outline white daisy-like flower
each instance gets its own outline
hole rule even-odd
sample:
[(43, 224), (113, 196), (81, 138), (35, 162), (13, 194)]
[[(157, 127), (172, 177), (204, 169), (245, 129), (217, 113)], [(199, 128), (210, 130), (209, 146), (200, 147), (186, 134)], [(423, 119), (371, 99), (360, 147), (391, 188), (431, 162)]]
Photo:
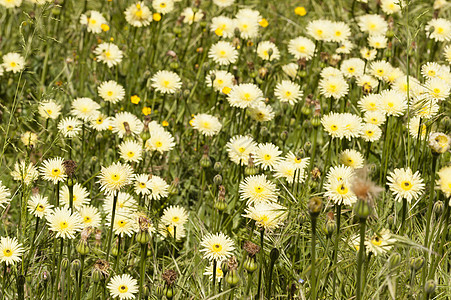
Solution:
[[(87, 205), (90, 203), (89, 193), (88, 190), (79, 183), (75, 183), (73, 186), (73, 207), (77, 210), (81, 208), (82, 206)], [(66, 185), (61, 188), (61, 189), (59, 193), (63, 204), (69, 207), (70, 205), (69, 189)]]
[(142, 143), (132, 140), (125, 140), (119, 145), (119, 149), (120, 157), (126, 162), (139, 162), (142, 158)]
[(375, 49), (385, 49), (387, 46), (388, 40), (385, 36), (381, 35), (370, 35), (368, 38), (368, 42), (369, 46)]
[(152, 2), (152, 6), (156, 12), (164, 15), (170, 12), (174, 9), (174, 0), (153, 0)]
[(359, 77), (358, 77), (356, 81), (357, 85), (361, 87), (368, 86), (373, 90), (378, 86), (379, 81), (372, 76), (370, 75), (363, 75)]
[(323, 69), (322, 69), (320, 73), (321, 78), (325, 78), (326, 79), (330, 77), (336, 77), (344, 79), (342, 72), (338, 69), (333, 67), (327, 67)]
[(226, 145), (227, 150), (230, 160), (235, 163), (241, 165), (248, 165), (250, 155), (255, 153), (257, 146), (253, 139), (251, 137), (238, 135), (231, 138), (229, 142)]
[(107, 167), (102, 166), (100, 174), (98, 177), (99, 179), (98, 183), (102, 184), (101, 185), (101, 190), (109, 194), (119, 191), (120, 189), (129, 184), (130, 184), (133, 176), (133, 170), (129, 165), (118, 162), (114, 163)]
[[(381, 0), (380, 4), (383, 11), (385, 13), (388, 15), (396, 13), (402, 10), (401, 9), (400, 3), (404, 3), (402, 1), (398, 0)], [(404, 4), (401, 5), (404, 7)]]
[(444, 80), (443, 80), (439, 78), (431, 78), (433, 79), (428, 79), (425, 84), (425, 90), (428, 96), (433, 99), (438, 100), (443, 100), (447, 98), (450, 94), (451, 85)]
[(22, 4), (22, 0), (1, 0), (0, 3), (0, 5), (4, 6), (6, 8), (13, 8), (18, 7)]
[(227, 99), (229, 103), (232, 107), (246, 108), (254, 105), (263, 100), (263, 93), (260, 88), (256, 85), (251, 83), (242, 83), (233, 87), (228, 95)]
[(355, 46), (351, 41), (347, 40), (345, 41), (343, 41), (338, 48), (336, 48), (335, 52), (338, 54), (347, 54), (351, 53), (352, 49), (354, 49)]
[(270, 60), (268, 61), (278, 60), (280, 57), (280, 53), (276, 45), (273, 43), (269, 41), (263, 41), (258, 44), (256, 51), (259, 57), (264, 60)]
[(182, 239), (182, 238), (186, 236), (186, 231), (184, 226), (180, 226), (166, 225), (162, 223), (159, 223), (158, 228), (158, 232), (165, 238), (171, 237), (170, 238), (170, 239), (178, 241)]
[(210, 51), (209, 49), (208, 57), (213, 59), (214, 62), (219, 64), (220, 65), (227, 65), (235, 63), (238, 57), (238, 52), (233, 45), (229, 42), (224, 41), (220, 41), (215, 44), (211, 46)]
[(80, 218), (81, 216), (83, 226), (84, 228), (89, 227), (97, 228), (101, 226), (101, 223), (102, 219), (100, 213), (97, 208), (91, 205), (83, 205), (79, 210)]
[(146, 195), (147, 195), (151, 193), (150, 186), (150, 182), (149, 175), (145, 174), (135, 174), (134, 179), (134, 190), (136, 194), (141, 195), (139, 194)]
[(362, 59), (358, 58), (349, 58), (351, 59), (344, 60), (341, 65), (340, 69), (343, 75), (348, 78), (357, 77), (363, 76), (364, 73), (365, 63)]
[(359, 116), (349, 113), (345, 113), (341, 114), (342, 121), (345, 128), (343, 134), (348, 140), (351, 140), (351, 138), (356, 138), (360, 136), (362, 127), (362, 120)]
[(371, 61), (375, 59), (377, 55), (377, 50), (375, 49), (369, 49), (365, 47), (360, 49), (360, 54), (362, 58), (368, 61)]
[(364, 161), (363, 155), (360, 152), (353, 149), (346, 149), (339, 154), (339, 163), (352, 168), (355, 169), (359, 169), (363, 167)]
[(155, 200), (159, 200), (162, 198), (166, 198), (169, 194), (169, 186), (164, 179), (158, 176), (154, 175), (153, 174), (149, 181), (149, 187), (151, 191), (150, 197)]
[(171, 133), (168, 132), (163, 129), (157, 130), (151, 130), (151, 128), (149, 125), (150, 137), (146, 142), (145, 145), (146, 150), (151, 151), (157, 151), (160, 153), (171, 151), (174, 147), (175, 145), (174, 138)]
[(114, 133), (118, 134), (119, 137), (122, 138), (127, 135), (135, 135), (133, 136), (139, 135), (142, 131), (144, 127), (143, 123), (134, 115), (128, 112), (118, 112), (112, 120), (112, 129)]
[(38, 179), (39, 174), (37, 170), (33, 165), (32, 163), (28, 163), (28, 164), (24, 161), (16, 161), (15, 166), (14, 164), (14, 169), (11, 173), (11, 175), (15, 181), (18, 181), (26, 185), (28, 185)]
[(403, 71), (399, 68), (391, 68), (390, 72), (388, 73), (386, 77), (383, 78), (383, 80), (388, 82), (389, 83), (393, 84), (397, 79), (402, 77), (405, 76)]
[[(440, 190), (444, 193), (446, 197), (451, 198), (451, 166), (447, 166), (442, 168), (437, 172), (438, 177), (437, 184)], [(450, 198), (450, 204), (448, 205), (451, 205), (451, 200)]]
[(436, 41), (444, 42), (445, 41), (450, 41), (451, 39), (451, 21), (441, 18), (436, 18), (428, 22), (425, 28), (426, 31), (431, 32), (428, 36)]
[[(424, 93), (424, 89), (416, 78), (409, 76), (410, 77), (404, 75), (396, 79), (391, 85), (393, 90), (395, 90), (403, 94), (404, 94), (406, 98), (408, 93), (409, 93), (409, 97), (413, 97), (420, 96), (420, 94)], [(408, 80), (409, 82), (406, 81)]]
[(382, 134), (382, 131), (377, 125), (369, 123), (365, 123), (362, 128), (362, 130), (361, 137), (367, 142), (373, 142), (379, 140)]
[(50, 205), (48, 201), (48, 198), (38, 194), (35, 195), (31, 196), (27, 203), (28, 211), (36, 217), (43, 218), (46, 214), (50, 212), (54, 205)]
[(340, 139), (344, 137), (346, 128), (345, 129), (345, 124), (343, 121), (341, 114), (333, 112), (332, 112), (327, 115), (324, 115), (321, 120), (321, 124), (322, 124), (325, 131), (333, 138), (338, 138)]
[(40, 103), (38, 107), (38, 111), (39, 115), (45, 119), (56, 119), (59, 117), (60, 113), (62, 107), (53, 100), (49, 99), (51, 100), (44, 100)]
[(99, 112), (90, 122), (90, 127), (97, 131), (103, 131), (112, 128), (113, 120), (111, 117), (107, 117), (107, 116)]
[(290, 41), (288, 45), (288, 52), (293, 55), (296, 59), (299, 59), (304, 58), (308, 60), (312, 58), (315, 51), (315, 43), (314, 43), (309, 39), (301, 36), (291, 40)]
[(257, 37), (259, 34), (259, 23), (262, 19), (262, 17), (258, 11), (247, 8), (242, 8), (244, 9), (240, 9), (236, 15), (235, 22), (236, 27), (240, 32), (240, 37), (244, 39), (251, 39)]
[(389, 74), (393, 68), (388, 62), (384, 61), (375, 61), (371, 63), (369, 73), (373, 76), (381, 80), (383, 80), (388, 77)]
[(218, 16), (212, 18), (210, 28), (211, 31), (216, 33), (216, 34), (225, 38), (230, 38), (234, 36), (234, 31), (236, 27), (233, 19), (229, 18), (225, 16)]
[(126, 21), (131, 25), (135, 27), (141, 27), (149, 25), (152, 21), (152, 13), (148, 6), (147, 7), (143, 1), (140, 1), (136, 3), (129, 6), (124, 12)]
[(2, 64), (4, 71), (9, 72), (17, 73), (20, 72), (25, 69), (25, 58), (18, 53), (11, 52), (4, 55), (3, 56), (3, 64)]
[(423, 122), (421, 125), (421, 130), (420, 128), (420, 124), (421, 118), (417, 116), (410, 118), (408, 125), (409, 134), (414, 138), (419, 138), (422, 140), (424, 140), (426, 136), (427, 132), (427, 127), (425, 123)]
[(70, 117), (67, 117), (63, 119), (58, 123), (58, 128), (61, 133), (64, 137), (71, 138), (72, 138), (78, 135), (81, 130), (81, 126), (82, 124), (78, 119)]
[(395, 200), (400, 201), (405, 198), (409, 204), (413, 200), (417, 200), (418, 198), (423, 192), (425, 186), (418, 170), (414, 174), (410, 168), (402, 169), (396, 169), (387, 176), (388, 185), (391, 191), (395, 195)]
[(239, 188), (240, 196), (241, 200), (246, 200), (248, 205), (251, 205), (255, 203), (266, 202), (276, 202), (278, 197), (278, 190), (275, 184), (266, 179), (266, 175), (255, 175), (246, 177), (240, 184)]
[(255, 157), (254, 155), (256, 165), (261, 165), (264, 170), (269, 169), (271, 170), (281, 159), (280, 155), (282, 154), (282, 150), (281, 152), (278, 147), (271, 143), (266, 143), (264, 144), (260, 144), (258, 145), (256, 150), (255, 151)]
[[(306, 30), (308, 35), (309, 35), (313, 38), (318, 41), (331, 41), (333, 36), (336, 34), (333, 31), (334, 27), (334, 23), (328, 20), (318, 19), (320, 20), (316, 20), (310, 21), (307, 25)], [(343, 30), (342, 33), (344, 33)]]
[(158, 91), (164, 94), (173, 94), (179, 90), (181, 89), (182, 83), (180, 77), (175, 72), (163, 70), (159, 70), (151, 79), (152, 83), (152, 87), (156, 89)]
[[(224, 272), (221, 268), (220, 264), (217, 264), (216, 269), (215, 275), (218, 283), (222, 280), (224, 276)], [(210, 281), (214, 280), (213, 279), (213, 270), (214, 266), (212, 265), (214, 264), (213, 262), (208, 266), (207, 266), (203, 274), (203, 275), (208, 276), (210, 277)]]
[(126, 299), (135, 299), (135, 294), (139, 292), (138, 281), (128, 274), (123, 274), (121, 275), (116, 275), (111, 279), (107, 285), (110, 293), (113, 298)]
[(38, 139), (38, 135), (33, 132), (27, 131), (22, 134), (20, 138), (21, 142), (26, 146), (31, 147), (35, 146)]
[(287, 211), (286, 207), (273, 202), (260, 202), (246, 208), (245, 213), (241, 216), (254, 220), (257, 227), (263, 228), (266, 230), (272, 231), (282, 225), (285, 220), (287, 215), (286, 211)]
[(219, 6), (220, 7), (227, 7), (232, 5), (235, 1), (236, 0), (213, 0), (213, 3)]
[[(133, 215), (126, 214), (124, 213), (118, 212), (115, 216), (113, 227), (113, 231), (115, 235), (122, 237), (126, 236), (130, 237), (134, 233), (138, 232), (139, 228), (133, 217)], [(112, 216), (110, 213), (106, 218), (106, 222), (111, 225), (111, 220)]]
[(380, 93), (379, 109), (384, 112), (388, 116), (402, 116), (407, 108), (407, 102), (406, 97), (402, 94), (394, 90), (385, 90)]
[(199, 251), (204, 253), (204, 258), (211, 260), (222, 261), (230, 257), (235, 249), (233, 240), (226, 235), (222, 233), (212, 234), (211, 233), (204, 236), (201, 241), (199, 246), (204, 247)]
[(384, 124), (386, 120), (386, 116), (384, 112), (379, 110), (375, 111), (368, 111), (364, 113), (364, 121), (367, 123), (373, 124), (377, 126), (380, 126)]
[(293, 105), (298, 102), (302, 98), (303, 94), (299, 85), (295, 83), (288, 80), (283, 80), (283, 81), (277, 84), (275, 90), (274, 89), (274, 94), (279, 101), (283, 102), (287, 102), (291, 105)]
[(277, 178), (284, 178), (287, 182), (291, 184), (294, 182), (302, 183), (303, 182), (305, 178), (304, 169), (298, 169), (295, 164), (289, 161), (284, 160), (279, 162), (274, 166), (274, 176)]
[(6, 264), (6, 266), (13, 265), (16, 263), (21, 261), (21, 257), (24, 251), (25, 251), (21, 243), (20, 244), (14, 236), (13, 238), (7, 237), (1, 237), (0, 240), (0, 262)]
[(206, 83), (208, 87), (213, 87), (215, 91), (220, 92), (226, 87), (230, 87), (229, 88), (233, 87), (234, 83), (234, 75), (226, 71), (222, 70), (211, 70), (205, 78)]
[(116, 103), (124, 99), (125, 94), (125, 90), (122, 85), (118, 84), (116, 81), (110, 80), (111, 81), (106, 81), (102, 82), (98, 88), (98, 93), (101, 98), (107, 102)]
[(366, 14), (368, 15), (361, 16), (357, 18), (359, 27), (361, 31), (366, 32), (370, 35), (385, 35), (388, 29), (388, 24), (384, 19), (384, 18), (379, 15), (375, 14)]
[(258, 105), (248, 108), (248, 112), (251, 118), (259, 122), (265, 122), (270, 121), (274, 118), (275, 114), (273, 111), (272, 107), (263, 103), (258, 104)]
[(72, 102), (72, 106), (71, 114), (84, 121), (89, 121), (93, 119), (98, 113), (98, 109), (100, 109), (100, 105), (91, 99), (86, 97), (82, 97), (84, 98), (77, 98)]
[(371, 240), (365, 240), (365, 244), (367, 253), (372, 253), (376, 256), (384, 255), (386, 253), (391, 250), (396, 243), (397, 241), (392, 236), (392, 235), (388, 229), (384, 229), (378, 234), (374, 234)]
[(289, 76), (290, 78), (294, 79), (296, 76), (299, 68), (298, 64), (294, 63), (288, 63), (290, 64), (283, 65), (282, 68), (283, 72)]
[(112, 43), (101, 43), (103, 44), (99, 44), (95, 49), (93, 53), (97, 55), (97, 60), (104, 63), (110, 68), (111, 68), (121, 62), (123, 57), (123, 53), (119, 48), (118, 46)]
[(206, 136), (212, 136), (218, 134), (222, 127), (222, 125), (217, 117), (206, 114), (198, 114), (193, 117), (193, 118), (190, 123), (192, 126), (202, 134)]
[(438, 75), (440, 71), (441, 67), (438, 63), (434, 62), (427, 62), (426, 64), (422, 65), (421, 69), (421, 73), (422, 75), (425, 79), (429, 79), (436, 78)]
[(347, 41), (351, 35), (351, 31), (349, 25), (343, 22), (332, 22), (331, 33), (330, 40), (334, 42), (341, 43)]
[[(138, 207), (138, 202), (129, 194), (124, 192), (120, 192), (117, 194), (116, 211), (116, 215), (120, 214), (123, 215), (129, 215), (135, 213)], [(104, 212), (111, 218), (113, 208), (114, 200), (114, 195), (107, 195), (102, 206)]]
[(326, 191), (324, 196), (329, 198), (336, 204), (343, 204), (349, 206), (353, 205), (357, 201), (357, 197), (352, 191), (352, 186), (350, 180), (341, 180), (334, 178), (329, 178), (324, 187)]
[(55, 184), (58, 182), (63, 182), (66, 178), (65, 169), (63, 165), (64, 159), (59, 157), (54, 158), (50, 159), (44, 161), (40, 167), (39, 170), (43, 179), (48, 180), (46, 181), (51, 181)]
[(181, 227), (187, 223), (188, 221), (188, 217), (189, 215), (185, 208), (184, 208), (180, 206), (169, 206), (171, 207), (166, 207), (163, 212), (163, 214), (160, 220), (163, 224), (168, 225), (176, 226), (177, 227)]
[(75, 239), (75, 234), (83, 229), (82, 220), (80, 216), (77, 212), (72, 213), (69, 207), (58, 207), (46, 214), (46, 219), (50, 230), (56, 232), (56, 237), (60, 237), (64, 239)]
[(347, 95), (349, 87), (348, 83), (342, 78), (337, 76), (336, 77), (332, 77), (324, 78), (320, 80), (319, 85), (320, 93), (326, 97), (328, 98), (333, 97), (331, 98), (339, 99)]
[(80, 18), (80, 24), (87, 26), (87, 31), (90, 32), (97, 34), (101, 33), (103, 29), (102, 30), (102, 25), (107, 25), (107, 22), (100, 12), (92, 10), (86, 13), (81, 15)]
[(357, 102), (358, 106), (362, 112), (366, 112), (371, 111), (371, 112), (379, 110), (381, 106), (380, 101), (380, 95), (378, 94), (369, 94), (364, 96)]
[(10, 202), (10, 192), (8, 188), (2, 184), (1, 180), (0, 182), (0, 207), (4, 207), (5, 205), (6, 204)]
[(205, 15), (205, 13), (200, 9), (196, 12), (195, 13), (191, 7), (187, 7), (182, 11), (181, 15), (183, 18), (183, 23), (192, 24), (196, 22), (199, 22)]

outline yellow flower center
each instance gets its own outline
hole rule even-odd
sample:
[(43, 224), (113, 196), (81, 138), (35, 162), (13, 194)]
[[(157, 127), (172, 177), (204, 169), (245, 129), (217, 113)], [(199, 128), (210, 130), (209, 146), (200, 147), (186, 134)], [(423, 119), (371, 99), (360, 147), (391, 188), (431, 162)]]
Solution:
[(139, 185), (140, 188), (145, 188), (146, 187), (146, 183), (142, 182), (140, 182)]
[(112, 91), (108, 91), (107, 94), (108, 96), (112, 96), (113, 94), (113, 92)]
[(299, 46), (297, 50), (298, 50), (298, 52), (304, 53), (306, 50), (305, 46)]
[(118, 181), (120, 178), (121, 177), (117, 174), (113, 174), (111, 178), (113, 181)]
[(161, 4), (160, 2), (160, 7), (163, 8), (164, 8), (168, 5), (164, 2), (162, 2)]
[(71, 125), (68, 125), (66, 129), (69, 131), (71, 131), (75, 128)]
[(271, 159), (271, 155), (267, 154), (264, 155), (264, 160), (266, 160), (267, 161)]
[(42, 204), (39, 204), (38, 206), (37, 204), (36, 211), (41, 212), (42, 212), (46, 209), (45, 208)]
[(338, 126), (334, 124), (335, 125), (331, 125), (330, 128), (333, 132), (334, 131), (338, 130)]
[(221, 251), (222, 250), (222, 246), (219, 244), (213, 244), (211, 248), (211, 250), (215, 253), (217, 253)]
[(120, 285), (118, 288), (119, 293), (126, 293), (128, 291), (128, 287), (124, 285)]
[(441, 27), (437, 27), (436, 30), (436, 32), (440, 34), (444, 32), (444, 28)]
[(117, 224), (119, 227), (123, 227), (128, 223), (124, 220), (119, 220)]
[(328, 87), (328, 91), (331, 92), (336, 92), (337, 90), (337, 86), (333, 84), (330, 84)]
[(434, 95), (439, 95), (441, 91), (439, 88), (434, 88), (433, 91)]
[(163, 145), (161, 141), (157, 141), (155, 144), (155, 146), (159, 148), (160, 147)]
[(175, 223), (179, 222), (180, 218), (178, 216), (174, 216), (173, 218), (172, 216), (172, 222)]
[(50, 116), (52, 114), (52, 110), (48, 109), (47, 112)]
[(382, 243), (382, 239), (377, 236), (375, 237), (373, 237), (371, 241), (372, 244), (376, 246), (380, 246)]
[(267, 223), (269, 219), (267, 215), (264, 215), (260, 217), (259, 223), (261, 223), (263, 225), (267, 224)]
[(349, 73), (354, 73), (355, 71), (356, 70), (352, 67), (349, 67), (348, 70)]
[(12, 256), (13, 253), (12, 253), (11, 249), (4, 249), (3, 252), (4, 256), (8, 257)]
[(366, 135), (370, 137), (373, 136), (374, 132), (371, 130), (367, 130), (366, 133)]
[(245, 93), (243, 96), (244, 100), (249, 101), (251, 96), (249, 93)]
[(168, 80), (164, 80), (163, 83), (164, 87), (168, 88), (167, 87), (169, 86), (170, 82)]
[(110, 51), (106, 51), (105, 53), (105, 57), (108, 58), (110, 58), (111, 54)]
[(11, 62), (10, 65), (11, 67), (15, 67), (18, 65), (14, 62)]
[(401, 187), (404, 191), (408, 191), (411, 190), (412, 186), (411, 182), (407, 181), (402, 181), (400, 185)]
[(89, 223), (93, 220), (88, 216), (85, 216), (83, 220), (84, 223)]
[(263, 192), (264, 189), (260, 186), (256, 186), (258, 187), (255, 187), (255, 191), (256, 193), (260, 193)]
[(60, 228), (62, 229), (66, 229), (68, 226), (69, 225), (66, 221), (62, 221), (61, 223), (60, 221)]
[(55, 176), (56, 176), (60, 175), (61, 171), (60, 169), (53, 169), (52, 171), (52, 175)]
[(129, 151), (127, 154), (128, 157), (131, 158), (135, 155), (133, 151)]
[(241, 153), (244, 153), (246, 149), (243, 147), (241, 147), (237, 150)]
[(225, 82), (221, 79), (217, 79), (217, 84), (219, 85), (221, 85)]
[(432, 77), (436, 75), (436, 72), (434, 70), (430, 70), (426, 73), (428, 73), (428, 75)]
[(342, 183), (337, 187), (337, 191), (340, 195), (344, 195), (348, 193), (348, 189), (344, 183)]
[(139, 10), (137, 10), (135, 14), (137, 16), (135, 17), (141, 18), (143, 14), (143, 12), (140, 8)]
[(290, 91), (286, 91), (285, 93), (286, 97), (290, 97), (292, 93)]
[(100, 125), (101, 124), (103, 123), (103, 119), (104, 118), (100, 117), (96, 119), (96, 123)]
[(220, 50), (219, 53), (219, 55), (223, 57), (226, 56), (226, 51), (222, 50)]

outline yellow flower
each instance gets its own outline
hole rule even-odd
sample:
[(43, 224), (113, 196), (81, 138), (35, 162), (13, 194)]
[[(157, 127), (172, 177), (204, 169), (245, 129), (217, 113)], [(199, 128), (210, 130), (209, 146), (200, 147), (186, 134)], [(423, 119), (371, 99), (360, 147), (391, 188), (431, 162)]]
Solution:
[(151, 113), (151, 108), (149, 107), (143, 107), (142, 109), (142, 113), (147, 116), (148, 115), (152, 114)]
[(166, 127), (170, 125), (169, 124), (165, 119), (162, 123), (162, 126)]
[(222, 90), (223, 93), (227, 95), (228, 94), (230, 93), (231, 89), (231, 88), (226, 86), (226, 88), (225, 86)]
[(302, 7), (296, 7), (294, 11), (296, 15), (303, 16), (305, 16), (307, 12), (305, 8), (301, 6)]
[(190, 126), (194, 126), (194, 119), (191, 119), (189, 122)]
[(153, 20), (158, 22), (159, 21), (161, 20), (161, 14), (157, 13), (154, 13), (153, 16)]
[(110, 41), (113, 42), (114, 40), (113, 36), (112, 38), (111, 36)]
[(101, 29), (105, 32), (109, 31), (110, 27), (106, 24), (101, 24)]
[(266, 28), (269, 24), (268, 22), (264, 17), (259, 23), (261, 27)]
[(139, 96), (135, 95), (134, 94), (131, 98), (131, 102), (134, 104), (138, 104), (140, 101), (141, 100)]
[(218, 28), (214, 31), (217, 36), (223, 36), (223, 29), (219, 28)]

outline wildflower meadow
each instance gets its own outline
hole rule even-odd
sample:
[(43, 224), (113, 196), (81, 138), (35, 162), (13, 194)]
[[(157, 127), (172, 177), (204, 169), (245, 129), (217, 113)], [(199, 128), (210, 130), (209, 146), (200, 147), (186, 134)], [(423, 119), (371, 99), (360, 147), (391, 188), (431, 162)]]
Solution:
[(335, 299), (451, 299), (451, 118), (451, 1), (439, 0), (0, 0), (0, 300), (22, 299), (188, 299), (192, 300)]

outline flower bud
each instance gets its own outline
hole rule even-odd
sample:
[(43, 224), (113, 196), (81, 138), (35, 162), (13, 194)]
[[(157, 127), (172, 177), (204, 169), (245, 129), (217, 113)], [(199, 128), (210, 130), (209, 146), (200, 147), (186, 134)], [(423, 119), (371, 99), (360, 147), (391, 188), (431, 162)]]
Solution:
[(90, 251), (90, 248), (88, 244), (87, 239), (82, 238), (78, 243), (76, 246), (76, 249), (79, 254), (83, 256), (83, 255), (87, 255)]
[(143, 296), (145, 300), (146, 299), (150, 296), (150, 292), (149, 287), (145, 284), (144, 284), (142, 292), (143, 292)]
[(164, 290), (162, 285), (158, 285), (155, 289), (155, 293), (157, 297), (161, 299), (163, 296)]
[(268, 136), (269, 132), (267, 128), (268, 127), (262, 127), (260, 133), (262, 137), (264, 137)]
[(400, 254), (395, 252), (390, 256), (389, 261), (390, 268), (393, 269), (398, 266), (401, 260), (401, 256)]
[(115, 257), (118, 255), (118, 249), (117, 245), (115, 246), (113, 246), (111, 250), (111, 254)]
[(288, 132), (286, 131), (282, 131), (280, 135), (280, 138), (283, 142), (284, 141), (286, 140), (288, 136)]
[(91, 278), (94, 283), (100, 282), (104, 277), (102, 273), (99, 269), (94, 268), (91, 275)]
[(146, 244), (150, 241), (151, 237), (150, 234), (148, 230), (142, 231), (144, 230), (140, 230), (136, 235), (136, 241), (141, 244)]
[(270, 253), (270, 258), (272, 262), (274, 262), (279, 258), (280, 252), (277, 248), (273, 248)]
[(317, 127), (321, 126), (321, 120), (319, 116), (315, 116), (311, 119), (311, 123), (313, 127)]
[(436, 289), (436, 284), (434, 280), (432, 279), (431, 279), (426, 282), (424, 287), (425, 293), (429, 295), (434, 293)]
[(74, 272), (78, 272), (81, 268), (81, 263), (79, 259), (74, 259), (76, 260), (73, 260), (71, 264), (71, 268)]
[(436, 216), (440, 216), (443, 213), (444, 209), (444, 203), (441, 201), (437, 201), (436, 203), (435, 201), (433, 208), (433, 212), (434, 212)]
[(337, 227), (336, 222), (337, 221), (329, 219), (326, 221), (325, 228), (325, 233), (327, 237), (327, 238), (331, 238), (332, 234), (335, 232)]
[(394, 215), (389, 215), (387, 219), (387, 222), (390, 229), (393, 229), (395, 225), (395, 220)]
[(217, 172), (220, 172), (222, 169), (222, 163), (218, 161), (219, 162), (215, 162), (214, 166), (214, 170)]
[(250, 273), (251, 273), (257, 270), (258, 266), (256, 260), (255, 262), (255, 258), (247, 256), (243, 264), (244, 269)]
[(219, 200), (215, 202), (214, 207), (220, 211), (222, 211), (226, 209), (227, 208), (227, 204), (226, 201), (222, 200)]
[(214, 176), (213, 181), (215, 185), (220, 185), (222, 182), (222, 176), (219, 174), (218, 174)]
[(308, 210), (311, 216), (314, 217), (318, 216), (322, 209), (323, 202), (321, 198), (319, 197), (314, 197), (310, 199), (308, 205)]
[(61, 262), (62, 269), (65, 270), (69, 267), (69, 260), (67, 258), (63, 258)]
[(239, 282), (240, 278), (238, 273), (236, 269), (232, 269), (234, 270), (229, 270), (226, 275), (225, 278), (226, 282), (231, 286), (236, 286)]
[(366, 220), (370, 214), (371, 212), (370, 206), (369, 205), (367, 201), (359, 198), (354, 207), (354, 212), (357, 217), (361, 220)]
[(163, 291), (163, 293), (168, 299), (172, 299), (174, 295), (174, 291), (172, 286), (169, 287), (167, 286), (166, 285)]
[(305, 115), (310, 115), (312, 112), (312, 110), (310, 106), (309, 105), (305, 105), (301, 107), (301, 113)]
[(307, 141), (304, 145), (304, 149), (305, 151), (309, 151), (310, 150), (312, 146), (311, 142)]
[(258, 172), (258, 168), (254, 166), (246, 166), (245, 170), (244, 171), (245, 175), (247, 176), (256, 175)]
[(415, 271), (416, 271), (420, 270), (423, 266), (424, 262), (424, 258), (422, 257), (418, 257), (416, 258), (411, 258), (410, 261), (410, 267)]

